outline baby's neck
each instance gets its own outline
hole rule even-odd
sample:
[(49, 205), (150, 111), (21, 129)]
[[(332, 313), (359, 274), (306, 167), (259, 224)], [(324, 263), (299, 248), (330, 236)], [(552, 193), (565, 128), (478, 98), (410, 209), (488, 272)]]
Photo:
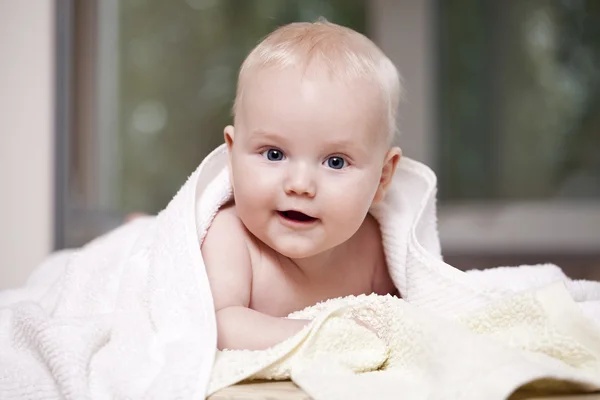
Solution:
[(299, 259), (294, 259), (278, 255), (279, 266), (285, 274), (298, 281), (308, 283), (327, 282), (329, 277), (339, 278), (340, 274), (345, 269), (349, 267), (351, 263), (351, 256), (354, 252), (358, 243), (364, 242), (364, 237), (369, 221), (365, 220), (360, 228), (351, 238), (335, 247), (310, 257)]
[(347, 241), (333, 248), (310, 257), (299, 259), (293, 259), (282, 256), (279, 257), (279, 264), (283, 271), (294, 279), (304, 282), (324, 282), (328, 276), (333, 276), (337, 275), (338, 270), (343, 267), (343, 256)]

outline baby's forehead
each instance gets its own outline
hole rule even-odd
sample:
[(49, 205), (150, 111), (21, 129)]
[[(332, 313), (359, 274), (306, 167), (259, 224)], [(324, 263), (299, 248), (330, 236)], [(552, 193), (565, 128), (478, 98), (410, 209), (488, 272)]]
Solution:
[(368, 113), (373, 112), (379, 113), (387, 110), (385, 96), (377, 82), (366, 78), (360, 78), (346, 79), (322, 67), (316, 67), (304, 68), (300, 67), (288, 68), (276, 68), (272, 67), (258, 70), (245, 78), (243, 95), (239, 99), (239, 104), (250, 105), (261, 104), (270, 102), (276, 109), (288, 103), (300, 106), (305, 102), (311, 102), (323, 108), (314, 111), (326, 111), (336, 106), (352, 108), (356, 111)]
[(330, 127), (341, 133), (360, 129), (369, 131), (372, 136), (381, 131), (387, 137), (386, 105), (375, 83), (364, 80), (346, 81), (329, 76), (328, 71), (314, 69), (310, 70), (275, 69), (271, 68), (259, 71), (248, 78), (244, 93), (238, 104), (239, 108), (236, 114), (236, 125), (244, 125), (246, 129), (254, 130), (258, 128), (291, 124), (296, 124), (300, 127)]

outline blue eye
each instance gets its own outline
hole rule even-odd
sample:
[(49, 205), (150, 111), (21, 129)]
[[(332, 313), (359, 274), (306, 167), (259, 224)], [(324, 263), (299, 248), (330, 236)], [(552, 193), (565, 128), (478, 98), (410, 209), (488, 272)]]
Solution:
[(263, 156), (267, 158), (270, 161), (281, 161), (285, 158), (283, 152), (277, 149), (271, 148), (273, 149), (268, 149), (267, 151), (263, 152)]
[(347, 162), (344, 158), (336, 156), (332, 156), (334, 157), (329, 157), (327, 160), (327, 166), (333, 169), (342, 169), (347, 166)]

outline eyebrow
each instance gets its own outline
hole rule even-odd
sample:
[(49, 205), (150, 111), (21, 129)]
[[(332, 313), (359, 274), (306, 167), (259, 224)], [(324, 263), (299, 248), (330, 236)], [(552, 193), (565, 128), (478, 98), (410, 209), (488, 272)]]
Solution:
[(367, 149), (364, 148), (363, 143), (360, 143), (354, 140), (351, 140), (344, 138), (337, 140), (332, 140), (325, 145), (332, 151), (346, 152), (350, 152), (354, 154), (358, 154), (363, 155)]
[[(274, 132), (260, 129), (257, 129), (250, 132), (250, 135), (262, 138), (285, 139), (285, 135), (280, 135)], [(352, 140), (344, 139), (340, 139), (342, 140), (333, 141), (327, 145), (331, 146), (347, 148), (351, 148), (356, 146), (356, 142)]]
[(269, 131), (261, 129), (256, 129), (249, 132), (253, 135), (260, 136), (264, 136), (271, 137), (278, 136), (277, 134), (271, 131)]
[(361, 146), (355, 141), (346, 139), (341, 139), (343, 140), (331, 141), (328, 145), (328, 146), (335, 147), (343, 149), (352, 149), (354, 150)]
[(285, 135), (280, 135), (274, 132), (261, 129), (258, 129), (250, 131), (249, 140), (251, 141), (256, 140), (267, 139), (277, 141), (281, 141), (285, 142), (286, 138), (285, 139)]
[[(348, 152), (350, 151), (354, 153), (358, 152), (362, 155), (366, 152), (362, 147), (362, 145), (358, 145), (356, 141), (350, 140), (344, 138), (339, 140), (332, 141), (326, 144), (327, 148), (332, 151), (344, 152)], [(287, 139), (284, 135), (280, 135), (272, 131), (268, 131), (263, 129), (257, 129), (250, 131), (250, 141), (256, 140), (267, 139), (286, 143)]]

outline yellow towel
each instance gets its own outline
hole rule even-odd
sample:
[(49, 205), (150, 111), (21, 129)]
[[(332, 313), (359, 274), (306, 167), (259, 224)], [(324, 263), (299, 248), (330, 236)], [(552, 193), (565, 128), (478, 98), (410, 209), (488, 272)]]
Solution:
[[(600, 331), (595, 323), (583, 316), (563, 285), (555, 284), (539, 290), (526, 292), (502, 299), (476, 311), (451, 319), (419, 308), (395, 297), (372, 295), (334, 299), (293, 314), (289, 318), (313, 318), (312, 324), (294, 337), (266, 351), (224, 351), (217, 354), (208, 394), (245, 379), (291, 379), (314, 399), (390, 399), (399, 397), (413, 399), (506, 399), (519, 387), (542, 394), (600, 390)], [(372, 331), (354, 322), (356, 318), (371, 327)]]

